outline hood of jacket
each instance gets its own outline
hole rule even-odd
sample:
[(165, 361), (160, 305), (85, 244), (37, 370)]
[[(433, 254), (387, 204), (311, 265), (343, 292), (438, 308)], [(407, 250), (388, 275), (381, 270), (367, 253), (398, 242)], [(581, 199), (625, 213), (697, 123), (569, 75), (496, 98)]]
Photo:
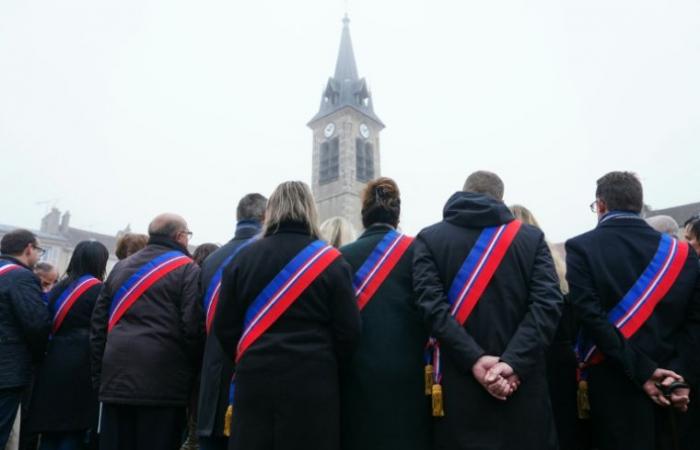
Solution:
[(513, 215), (504, 203), (487, 195), (460, 191), (452, 195), (446, 203), (443, 209), (443, 219), (447, 222), (461, 227), (470, 228), (482, 228), (500, 225), (510, 222), (514, 219)]

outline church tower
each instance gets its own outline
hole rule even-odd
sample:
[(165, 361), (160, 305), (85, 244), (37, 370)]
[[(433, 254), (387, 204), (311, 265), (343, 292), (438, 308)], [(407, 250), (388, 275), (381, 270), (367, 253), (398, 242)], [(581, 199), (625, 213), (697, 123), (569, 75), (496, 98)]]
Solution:
[(346, 14), (343, 20), (343, 26), (339, 51), (334, 76), (329, 79), (323, 92), (319, 111), (307, 125), (313, 130), (312, 175), (312, 189), (317, 202), (321, 221), (337, 215), (349, 220), (358, 232), (362, 231), (360, 193), (367, 182), (380, 176), (380, 156), (379, 133), (385, 126), (374, 113), (371, 94), (364, 78), (359, 78), (349, 31), (349, 20)]

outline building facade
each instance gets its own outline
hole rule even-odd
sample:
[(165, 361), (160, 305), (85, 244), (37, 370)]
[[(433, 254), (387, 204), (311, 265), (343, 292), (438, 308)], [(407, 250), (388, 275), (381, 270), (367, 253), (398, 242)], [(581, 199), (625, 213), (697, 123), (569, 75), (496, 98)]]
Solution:
[(313, 132), (312, 149), (312, 190), (317, 202), (321, 221), (337, 216), (343, 217), (350, 221), (358, 232), (362, 229), (361, 217), (360, 193), (367, 182), (381, 175), (379, 134), (385, 126), (374, 112), (371, 92), (365, 79), (359, 77), (349, 31), (349, 18), (344, 16), (340, 46), (334, 75), (327, 80), (318, 112), (307, 125)]

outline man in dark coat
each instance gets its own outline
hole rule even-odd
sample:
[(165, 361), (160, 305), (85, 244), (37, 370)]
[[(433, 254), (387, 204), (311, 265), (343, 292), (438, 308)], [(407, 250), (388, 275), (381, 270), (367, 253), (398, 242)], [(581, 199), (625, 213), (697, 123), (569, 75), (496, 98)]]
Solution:
[[(697, 257), (690, 250), (673, 283), (638, 330), (627, 339), (607, 317), (639, 280), (661, 247), (662, 235), (650, 227), (639, 215), (643, 206), (642, 185), (633, 173), (625, 172), (611, 172), (597, 181), (596, 201), (591, 206), (599, 215), (599, 225), (594, 229), (566, 242), (567, 276), (570, 287), (570, 297), (585, 335), (593, 341), (604, 359), (586, 370), (594, 443), (594, 447), (604, 450), (674, 448), (667, 431), (669, 414), (675, 414), (671, 406), (681, 410), (687, 409), (688, 389), (679, 389), (667, 400), (656, 386), (656, 382), (668, 384), (681, 379), (696, 387), (698, 370), (698, 344), (700, 340), (700, 296)], [(679, 248), (688, 244), (679, 242)]]
[(442, 387), (444, 402), (444, 416), (435, 419), (435, 449), (529, 449), (538, 450), (555, 449), (557, 445), (545, 371), (545, 351), (557, 327), (563, 302), (551, 256), (542, 231), (523, 223), (463, 327), (452, 315), (447, 295), (458, 272), (484, 229), (511, 223), (515, 219), (502, 201), (504, 184), (496, 174), (479, 170), (468, 177), (463, 192), (457, 192), (448, 200), (443, 211), (443, 221), (422, 230), (417, 237), (414, 246), (414, 284), (418, 297), (418, 305), (441, 349)]
[(13, 425), (25, 388), (31, 383), (33, 362), (43, 354), (50, 329), (48, 309), (42, 299), (42, 294), (39, 280), (32, 270), (43, 251), (39, 246), (35, 235), (26, 230), (16, 230), (4, 235), (0, 243), (0, 448), (4, 448)]
[[(199, 367), (203, 342), (203, 316), (199, 296), (199, 269), (188, 256), (187, 245), (191, 234), (184, 219), (174, 214), (164, 214), (155, 218), (149, 226), (149, 243), (145, 248), (117, 264), (108, 277), (95, 307), (92, 319), (91, 342), (93, 382), (99, 385), (99, 399), (103, 404), (101, 423), (100, 448), (104, 450), (116, 449), (145, 450), (173, 449), (179, 445), (185, 423), (185, 409), (192, 391), (196, 373)], [(173, 254), (181, 264), (158, 279), (139, 296), (128, 309), (116, 308), (112, 314), (110, 310), (115, 297), (121, 300), (121, 288), (147, 265)], [(115, 324), (115, 313), (125, 311)]]
[[(207, 334), (202, 367), (199, 396), (197, 430), (201, 450), (226, 449), (228, 438), (224, 434), (224, 420), (229, 401), (229, 390), (234, 366), (230, 356), (223, 351), (215, 334)], [(202, 265), (201, 278), (202, 298), (206, 296), (217, 271), (221, 270), (224, 263), (230, 263), (244, 246), (251, 242), (252, 238), (260, 233), (267, 200), (264, 196), (255, 193), (244, 196), (239, 202), (237, 209), (237, 223), (234, 238), (209, 256)]]

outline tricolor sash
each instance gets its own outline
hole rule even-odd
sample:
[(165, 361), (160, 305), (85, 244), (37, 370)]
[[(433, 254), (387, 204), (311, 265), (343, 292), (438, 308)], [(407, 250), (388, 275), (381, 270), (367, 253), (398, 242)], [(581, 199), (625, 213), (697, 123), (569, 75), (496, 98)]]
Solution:
[(407, 236), (394, 230), (390, 230), (379, 242), (370, 254), (366, 261), (359, 268), (354, 277), (353, 284), (358, 303), (359, 310), (362, 310), (368, 303), (391, 272), (413, 241), (413, 238)]
[(219, 298), (220, 291), (222, 282), (221, 282), (223, 271), (241, 250), (253, 242), (255, 238), (251, 238), (240, 244), (220, 265), (217, 269), (214, 275), (210, 281), (203, 299), (203, 305), (206, 316), (206, 323), (205, 321), (207, 335), (210, 331)]
[[(608, 319), (620, 332), (627, 339), (631, 338), (644, 324), (652, 314), (655, 308), (668, 292), (675, 282), (685, 263), (689, 252), (689, 245), (663, 233), (660, 240), (658, 248), (650, 263), (632, 287), (625, 295), (622, 300), (611, 309), (608, 314)], [(582, 337), (577, 344), (577, 353), (582, 365), (592, 365), (600, 362), (604, 357), (589, 339)]]
[(171, 251), (162, 254), (145, 264), (134, 273), (118, 290), (112, 301), (110, 312), (108, 328), (108, 332), (114, 328), (122, 317), (141, 296), (149, 288), (163, 277), (177, 268), (192, 262), (192, 259), (180, 251)]
[(269, 329), (309, 286), (340, 254), (336, 249), (321, 240), (317, 240), (307, 246), (290, 261), (273, 279), (256, 298), (248, 308), (245, 315), (243, 332), (237, 346), (236, 361), (239, 361), (245, 352), (263, 333)]
[(94, 286), (101, 284), (101, 281), (91, 275), (84, 275), (70, 284), (61, 294), (52, 306), (52, 311), (53, 315), (52, 322), (52, 334), (55, 334), (60, 328), (65, 318), (76, 302), (87, 290)]
[[(463, 326), (476, 306), (515, 238), (522, 225), (521, 221), (513, 220), (507, 224), (483, 229), (475, 244), (457, 273), (452, 283), (447, 295), (451, 308), (451, 315)], [(433, 396), (433, 416), (440, 416), (444, 415), (442, 408), (442, 391), (440, 386), (442, 375), (439, 341), (431, 337), (426, 347), (426, 394)]]
[[(336, 249), (320, 240), (316, 240), (303, 249), (275, 276), (249, 306), (245, 314), (243, 332), (237, 346), (236, 363), (240, 360), (245, 351), (281, 317), (310, 285), (340, 254)], [(229, 388), (229, 403), (224, 420), (224, 435), (230, 436), (235, 388), (235, 372)]]
[(8, 261), (0, 260), (0, 276), (1, 276), (15, 270), (23, 268), (23, 267), (17, 264), (12, 263)]

